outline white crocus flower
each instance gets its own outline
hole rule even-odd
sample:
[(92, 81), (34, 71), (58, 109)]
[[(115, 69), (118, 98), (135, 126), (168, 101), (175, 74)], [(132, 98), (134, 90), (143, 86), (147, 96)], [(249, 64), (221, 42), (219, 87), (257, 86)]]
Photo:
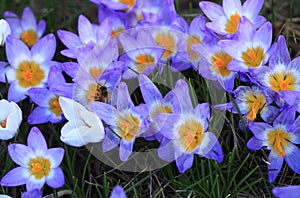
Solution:
[(102, 141), (105, 133), (103, 125), (101, 121), (97, 116), (97, 115), (92, 112), (87, 110), (85, 107), (71, 99), (62, 97), (60, 97), (59, 102), (62, 109), (64, 115), (68, 121), (61, 130), (61, 135), (60, 139), (65, 143), (72, 146), (78, 147), (83, 146), (89, 143), (94, 143)]
[(0, 99), (0, 110), (1, 108), (0, 115), (0, 139), (3, 140), (7, 140), (13, 138), (16, 134), (22, 120), (22, 112), (18, 105), (15, 103), (11, 101), (12, 102), (8, 102), (7, 100), (2, 99), (1, 101)]
[(8, 22), (3, 19), (1, 19), (0, 22), (0, 45), (3, 46), (5, 44), (6, 38), (11, 32), (10, 26), (9, 26)]

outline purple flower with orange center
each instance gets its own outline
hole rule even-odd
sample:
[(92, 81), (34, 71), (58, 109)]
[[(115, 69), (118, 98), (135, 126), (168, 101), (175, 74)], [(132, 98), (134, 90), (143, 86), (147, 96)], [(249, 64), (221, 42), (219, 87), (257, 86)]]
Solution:
[(138, 1), (139, 0), (89, 0), (95, 4), (104, 5), (113, 10), (122, 11), (131, 12), (135, 7)]
[(164, 48), (161, 47), (156, 44), (155, 43), (150, 33), (145, 29), (142, 28), (133, 30), (138, 32), (136, 38), (133, 37), (127, 33), (123, 33), (119, 35), (119, 39), (126, 54), (122, 55), (120, 60), (124, 61), (128, 68), (124, 73), (123, 76), (126, 80), (133, 77), (136, 77), (138, 73), (143, 73), (147, 75), (151, 73), (155, 68), (159, 62), (164, 52)]
[(300, 172), (299, 164), (300, 152), (299, 148), (295, 144), (300, 144), (300, 128), (299, 124), (300, 118), (299, 116), (295, 121), (295, 116), (296, 114), (293, 108), (284, 109), (274, 121), (272, 126), (266, 123), (262, 122), (253, 122), (249, 123), (249, 129), (253, 132), (254, 136), (247, 142), (247, 147), (252, 150), (258, 150), (264, 148), (271, 151), (268, 158), (269, 162), (268, 166), (269, 174), (269, 182), (274, 182), (281, 169), (284, 160), (293, 171), (299, 174)]
[(127, 85), (123, 82), (121, 82), (118, 87), (116, 98), (116, 109), (114, 106), (101, 102), (94, 102), (89, 104), (89, 109), (93, 109), (100, 119), (102, 119), (108, 127), (106, 127), (106, 134), (103, 141), (102, 148), (104, 152), (106, 152), (114, 148), (120, 144), (119, 154), (121, 161), (126, 161), (132, 152), (133, 146), (135, 139), (145, 132), (148, 127), (148, 123), (147, 119), (148, 115), (148, 110), (147, 106), (142, 104), (138, 106), (134, 105), (129, 95)]
[(234, 59), (228, 66), (228, 69), (232, 71), (237, 71), (246, 72), (251, 71), (257, 69), (266, 64), (272, 52), (274, 47), (271, 46), (272, 38), (272, 26), (270, 22), (267, 22), (264, 24), (256, 31), (255, 27), (247, 18), (243, 17), (240, 19), (240, 23), (236, 39), (230, 40), (231, 39), (226, 40), (222, 40), (218, 42), (222, 49)]
[(258, 81), (264, 86), (276, 93), (278, 93), (281, 91), (300, 91), (300, 71), (299, 67), (300, 61), (300, 57), (295, 58), (291, 61), (288, 49), (286, 45), (285, 39), (283, 36), (279, 36), (277, 44), (277, 47), (273, 54), (271, 55), (269, 63), (269, 67), (265, 66), (255, 72), (257, 81)]
[(257, 86), (247, 87), (249, 86), (239, 86), (233, 93), (235, 98), (234, 101), (225, 104), (217, 105), (215, 107), (216, 109), (223, 110), (225, 109), (233, 113), (239, 114), (239, 113), (243, 115), (247, 122), (249, 121), (253, 121), (257, 118), (258, 114), (265, 122), (272, 123), (275, 118), (278, 114), (279, 113), (279, 109), (275, 107), (270, 105), (273, 101), (272, 100), (269, 96), (266, 91), (262, 89)]
[(218, 81), (219, 83), (226, 91), (231, 92), (234, 86), (234, 81), (236, 74), (236, 73), (229, 70), (228, 66), (233, 59), (232, 58), (232, 57), (222, 50), (218, 44), (218, 40), (215, 36), (213, 39), (206, 43), (195, 45), (191, 47), (203, 58), (199, 61), (202, 61), (202, 64), (199, 64), (198, 72), (204, 77), (210, 80)]
[[(0, 67), (0, 71), (4, 72), (10, 85), (8, 92), (8, 100), (18, 102), (26, 98), (27, 90), (33, 87), (46, 87), (49, 70), (52, 65), (56, 65), (57, 63), (51, 60), (54, 55), (56, 46), (56, 42), (55, 38), (53, 34), (48, 34), (37, 42), (30, 50), (22, 41), (11, 36), (8, 36), (6, 43), (6, 52), (8, 61), (10, 65), (7, 67)], [(3, 78), (0, 78), (1, 82), (5, 82)]]
[(18, 17), (18, 15), (12, 12), (8, 11), (4, 12), (4, 16), (5, 20), (9, 23), (12, 33), (12, 35), (21, 40), (28, 46), (30, 47), (34, 45), (42, 36), (45, 30), (46, 26), (45, 20), (41, 20), (37, 23), (36, 19), (33, 13), (29, 7), (26, 7), (23, 12), (21, 18)]
[(33, 127), (30, 132), (28, 136), (27, 141), (28, 146), (21, 144), (16, 143), (8, 145), (8, 150), (9, 154), (14, 162), (20, 166), (12, 170), (5, 175), (3, 177), (0, 182), (0, 185), (12, 187), (26, 184), (26, 189), (29, 191), (36, 189), (40, 189), (46, 184), (53, 188), (58, 188), (63, 186), (65, 182), (63, 172), (59, 166), (63, 160), (64, 152), (63, 148), (54, 148), (48, 149), (47, 144), (42, 134), (38, 128)]
[(87, 47), (87, 48), (91, 49), (96, 45), (100, 47), (105, 46), (109, 41), (111, 36), (112, 28), (111, 26), (112, 22), (110, 18), (108, 18), (101, 23), (101, 25), (96, 25), (91, 23), (84, 15), (80, 15), (78, 19), (78, 35), (75, 34), (71, 32), (63, 30), (58, 30), (57, 32), (58, 36), (62, 42), (68, 49), (63, 50), (62, 49), (61, 54), (70, 58), (77, 58), (79, 49)]
[(258, 15), (263, 5), (264, 1), (262, 0), (246, 0), (242, 6), (240, 0), (223, 0), (223, 7), (215, 3), (207, 1), (202, 1), (198, 4), (204, 13), (212, 22), (207, 23), (207, 27), (217, 34), (224, 35), (231, 35), (237, 32), (240, 23), (240, 19), (245, 16), (254, 26), (256, 28), (260, 27), (266, 20), (263, 16)]
[(207, 132), (210, 116), (209, 104), (207, 103), (198, 104), (195, 108), (193, 107), (189, 92), (189, 88), (187, 84), (184, 80), (177, 80), (175, 87), (172, 91), (179, 102), (177, 108), (174, 108), (174, 113), (160, 113), (156, 115), (155, 122), (160, 129), (160, 133), (165, 137), (161, 143), (160, 147), (158, 149), (158, 156), (162, 159), (170, 162), (175, 160), (179, 172), (183, 173), (192, 166), (195, 154), (202, 156), (209, 159), (213, 159), (219, 162), (223, 161), (223, 155), (221, 147), (215, 135), (211, 132)]

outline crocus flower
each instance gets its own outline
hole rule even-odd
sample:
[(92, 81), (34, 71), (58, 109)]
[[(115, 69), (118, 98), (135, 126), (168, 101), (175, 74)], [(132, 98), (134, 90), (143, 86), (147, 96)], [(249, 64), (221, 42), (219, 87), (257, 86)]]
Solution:
[(275, 197), (280, 198), (298, 198), (300, 194), (300, 185), (297, 185), (293, 186), (287, 186), (277, 187), (273, 188), (272, 192)]
[(207, 103), (198, 104), (195, 108), (193, 107), (189, 92), (189, 88), (187, 84), (184, 80), (177, 80), (175, 87), (172, 91), (178, 99), (180, 107), (171, 114), (167, 113), (158, 113), (155, 118), (156, 123), (160, 128), (161, 134), (166, 137), (158, 149), (158, 155), (161, 159), (172, 162), (174, 159), (179, 172), (183, 173), (192, 166), (195, 154), (202, 156), (209, 159), (213, 159), (219, 162), (223, 161), (223, 154), (219, 143), (215, 135), (211, 132), (207, 131), (210, 114), (209, 104)]
[(110, 195), (110, 198), (127, 198), (127, 197), (124, 190), (121, 186), (117, 185), (119, 186), (115, 186), (112, 191)]
[(89, 143), (94, 143), (101, 142), (104, 136), (104, 130), (103, 125), (101, 121), (97, 116), (97, 115), (92, 112), (88, 110), (80, 104), (69, 98), (59, 97), (59, 103), (65, 117), (68, 121), (61, 130), (61, 135), (60, 139), (65, 143), (72, 146), (78, 147), (83, 146)]
[[(10, 86), (8, 92), (8, 100), (18, 102), (26, 98), (27, 90), (33, 87), (44, 87), (46, 86), (49, 70), (51, 66), (57, 64), (53, 61), (51, 61), (54, 55), (56, 46), (56, 42), (55, 38), (53, 34), (48, 34), (37, 42), (30, 50), (22, 41), (11, 36), (7, 36), (6, 48), (6, 52), (8, 61), (10, 65), (9, 67), (0, 67), (0, 73), (4, 71)], [(3, 76), (0, 79), (3, 80)]]
[(9, 23), (12, 33), (13, 36), (22, 40), (26, 45), (30, 47), (34, 45), (42, 36), (46, 28), (46, 22), (43, 20), (41, 20), (37, 23), (36, 19), (33, 13), (29, 7), (26, 7), (23, 12), (21, 18), (18, 17), (18, 15), (12, 12), (8, 11), (4, 12), (4, 16), (8, 23)]
[(246, 121), (253, 121), (257, 118), (258, 114), (260, 115), (263, 120), (269, 123), (272, 123), (274, 119), (275, 119), (279, 112), (279, 109), (270, 105), (273, 101), (269, 96), (266, 91), (265, 91), (257, 86), (247, 87), (249, 86), (239, 86), (233, 93), (235, 98), (233, 102), (225, 103), (227, 104), (216, 105), (215, 108), (220, 110), (224, 110), (225, 109), (230, 112), (238, 114), (239, 113), (245, 116)]
[(256, 31), (255, 27), (247, 18), (243, 17), (240, 19), (240, 23), (238, 31), (236, 40), (228, 39), (219, 41), (219, 44), (224, 51), (231, 56), (235, 60), (232, 60), (228, 67), (229, 70), (236, 71), (246, 72), (257, 69), (266, 64), (273, 49), (271, 46), (272, 38), (272, 26), (270, 22), (265, 23)]
[(123, 75), (124, 78), (127, 79), (138, 76), (135, 74), (138, 73), (150, 74), (154, 70), (156, 66), (159, 62), (165, 50), (161, 47), (156, 44), (155, 43), (151, 35), (147, 30), (143, 29), (134, 30), (138, 31), (136, 39), (126, 33), (121, 33), (119, 36), (120, 44), (121, 42), (123, 48), (126, 53), (121, 58), (122, 62), (123, 60), (129, 68), (125, 72)]
[(27, 141), (28, 146), (21, 144), (16, 143), (8, 145), (8, 150), (9, 154), (14, 162), (20, 166), (11, 170), (5, 175), (3, 177), (0, 182), (1, 186), (7, 186), (12, 187), (26, 184), (26, 189), (29, 191), (36, 189), (41, 189), (45, 183), (49, 186), (53, 188), (58, 188), (63, 186), (65, 182), (63, 172), (59, 166), (63, 160), (64, 152), (63, 148), (54, 148), (48, 149), (47, 144), (42, 134), (38, 128), (33, 127), (30, 132), (28, 136)]
[(89, 0), (92, 2), (96, 4), (100, 4), (104, 5), (113, 10), (123, 11), (130, 12), (134, 9), (136, 4), (138, 0)]
[(198, 72), (204, 77), (210, 80), (213, 80), (218, 82), (226, 91), (231, 92), (234, 86), (234, 78), (235, 80), (236, 73), (229, 70), (228, 66), (232, 60), (233, 60), (231, 56), (226, 53), (217, 43), (219, 39), (215, 37), (214, 36), (209, 42), (201, 44), (197, 44), (192, 46), (192, 49), (194, 49), (196, 53), (201, 55), (202, 58), (199, 65)]
[(7, 100), (2, 99), (1, 101), (0, 99), (0, 110), (1, 108), (0, 115), (0, 139), (2, 140), (6, 140), (10, 139), (16, 135), (19, 127), (21, 123), (22, 119), (22, 112), (18, 105), (15, 103), (11, 101), (12, 102), (8, 102)]
[(112, 30), (111, 24), (112, 22), (110, 18), (108, 18), (101, 23), (101, 25), (96, 25), (91, 23), (84, 15), (80, 15), (78, 19), (78, 32), (79, 36), (71, 32), (63, 30), (58, 30), (57, 32), (58, 36), (62, 42), (68, 49), (63, 50), (62, 49), (61, 54), (70, 58), (77, 58), (78, 52), (79, 49), (87, 47), (92, 49), (95, 45), (101, 46), (105, 46), (110, 39), (111, 34)]
[(215, 3), (207, 1), (202, 1), (198, 4), (204, 13), (212, 22), (207, 23), (207, 27), (216, 33), (222, 35), (230, 35), (236, 33), (240, 23), (240, 20), (243, 16), (247, 18), (254, 26), (256, 28), (260, 27), (266, 20), (264, 17), (258, 15), (263, 5), (264, 1), (262, 0), (246, 0), (242, 6), (240, 0), (223, 0), (223, 7)]
[(0, 45), (3, 46), (6, 41), (6, 37), (11, 33), (11, 29), (7, 21), (3, 19), (1, 19), (0, 22)]
[(121, 161), (126, 161), (132, 152), (133, 146), (135, 139), (145, 132), (147, 130), (148, 124), (147, 118), (148, 114), (148, 108), (144, 105), (134, 106), (129, 94), (127, 86), (124, 82), (121, 82), (118, 87), (118, 90), (116, 95), (117, 109), (113, 106), (106, 103), (100, 102), (93, 102), (89, 104), (89, 109), (93, 109), (94, 111), (109, 127), (106, 128), (106, 134), (102, 146), (103, 151), (106, 152), (114, 148), (120, 144), (119, 154)]
[(277, 44), (277, 47), (272, 55), (271, 55), (269, 63), (269, 67), (266, 66), (256, 71), (256, 77), (257, 81), (261, 83), (264, 86), (276, 93), (278, 93), (282, 90), (291, 91), (300, 91), (300, 71), (299, 67), (300, 61), (300, 57), (295, 58), (291, 61), (288, 49), (286, 45), (285, 39), (283, 36), (279, 36)]
[(272, 126), (266, 123), (262, 122), (253, 122), (249, 123), (249, 128), (254, 135), (247, 143), (247, 147), (252, 150), (258, 150), (264, 148), (271, 151), (268, 157), (269, 162), (268, 166), (269, 174), (269, 182), (274, 182), (281, 169), (284, 159), (292, 170), (299, 174), (300, 172), (299, 164), (300, 152), (299, 148), (295, 145), (300, 143), (299, 123), (300, 117), (295, 120), (295, 110), (291, 108), (286, 108), (288, 109), (284, 109), (274, 121)]

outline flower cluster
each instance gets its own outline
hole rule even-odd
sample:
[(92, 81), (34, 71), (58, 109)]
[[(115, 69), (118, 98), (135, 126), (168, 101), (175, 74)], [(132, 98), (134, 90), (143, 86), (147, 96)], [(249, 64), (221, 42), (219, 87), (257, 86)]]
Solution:
[[(192, 20), (190, 24), (176, 12), (174, 0), (145, 1), (141, 0), (122, 1), (118, 0), (90, 0), (98, 6), (99, 24), (92, 24), (85, 15), (78, 16), (78, 35), (66, 30), (57, 30), (57, 36), (66, 47), (60, 54), (72, 60), (71, 62), (60, 62), (53, 60), (56, 49), (56, 39), (54, 33), (44, 35), (46, 24), (44, 20), (37, 21), (29, 7), (25, 8), (21, 17), (10, 11), (5, 11), (4, 16), (9, 25), (0, 23), (3, 28), (1, 44), (5, 44), (7, 62), (0, 62), (0, 82), (9, 84), (7, 100), (0, 100), (0, 139), (7, 140), (15, 136), (22, 121), (22, 112), (16, 103), (29, 98), (35, 107), (26, 120), (29, 124), (58, 123), (66, 122), (60, 132), (60, 140), (67, 145), (79, 147), (92, 143), (102, 143), (102, 150), (106, 153), (119, 145), (119, 160), (124, 161), (129, 159), (134, 149), (134, 143), (138, 137), (159, 142), (157, 157), (168, 162), (175, 161), (180, 174), (192, 167), (195, 155), (214, 160), (221, 163), (224, 157), (217, 133), (210, 128), (211, 108), (229, 111), (243, 116), (239, 123), (254, 134), (247, 144), (250, 150), (270, 149), (268, 161), (269, 181), (274, 182), (281, 169), (284, 160), (295, 173), (300, 173), (299, 164), (300, 151), (297, 146), (300, 142), (300, 123), (298, 113), (300, 113), (300, 57), (291, 60), (284, 36), (279, 36), (276, 42), (272, 43), (272, 24), (259, 14), (264, 0), (246, 0), (242, 6), (241, 0), (223, 0), (223, 6), (203, 0), (198, 4), (205, 16), (199, 15)], [(14, 186), (26, 184), (26, 190), (39, 194), (45, 182), (54, 189), (64, 185), (64, 174), (59, 167), (65, 153), (62, 148), (47, 149), (47, 143), (40, 131), (35, 126), (28, 135), (27, 146), (15, 143), (8, 146), (8, 151), (13, 161), (20, 166), (7, 173), (0, 182), (4, 186)], [(189, 80), (178, 79), (167, 93), (162, 94), (158, 86), (151, 81), (151, 74), (160, 74), (171, 67), (171, 72), (178, 72), (189, 69), (193, 70), (203, 78), (213, 81), (215, 86), (233, 95), (234, 99), (228, 103), (212, 106), (208, 103), (192, 103)], [(136, 79), (144, 103), (132, 100), (127, 80)], [(122, 196), (127, 197), (121, 188), (117, 186), (110, 197)], [(70, 77), (66, 79), (62, 72)], [(211, 21), (206, 22), (206, 16)]]

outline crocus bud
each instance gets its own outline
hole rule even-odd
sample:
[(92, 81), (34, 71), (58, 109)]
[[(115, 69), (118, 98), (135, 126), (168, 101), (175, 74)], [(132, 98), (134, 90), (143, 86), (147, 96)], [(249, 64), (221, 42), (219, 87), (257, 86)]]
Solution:
[(1, 33), (0, 39), (0, 43), (2, 47), (5, 44), (6, 38), (11, 32), (10, 26), (9, 25), (7, 21), (3, 19), (1, 19), (0, 22), (0, 35)]

